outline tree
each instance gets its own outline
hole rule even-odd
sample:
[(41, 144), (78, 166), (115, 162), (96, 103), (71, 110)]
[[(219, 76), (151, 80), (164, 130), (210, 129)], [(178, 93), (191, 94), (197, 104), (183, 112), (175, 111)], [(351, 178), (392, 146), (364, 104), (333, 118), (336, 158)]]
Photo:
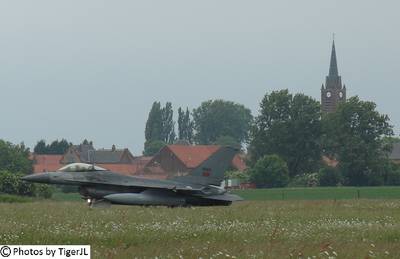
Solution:
[(152, 141), (146, 141), (144, 147), (143, 155), (146, 156), (152, 156), (156, 154), (160, 149), (166, 145), (167, 144), (163, 141), (159, 140), (156, 140)]
[[(34, 152), (37, 154), (64, 154), (67, 150), (72, 144), (67, 141), (68, 140), (63, 139), (60, 141), (56, 140), (51, 143), (52, 144), (47, 145), (45, 141), (46, 140), (41, 139), (43, 140), (38, 141), (34, 148)], [(85, 141), (87, 142), (86, 138)]]
[(186, 113), (182, 108), (178, 108), (178, 139), (182, 141), (184, 141), (188, 143), (193, 143), (193, 122), (191, 121), (189, 109), (187, 107), (186, 109)]
[(376, 109), (376, 104), (368, 101), (362, 101), (357, 97), (351, 97), (347, 102), (339, 104), (336, 112), (323, 115), (323, 141), (324, 151), (326, 155), (336, 158), (339, 162), (339, 168), (344, 178), (344, 183), (348, 185), (379, 185), (384, 183), (385, 167), (387, 165), (388, 153), (391, 149), (390, 142), (384, 140), (393, 135), (392, 127), (389, 123), (389, 116), (380, 114)]
[[(81, 145), (88, 145), (93, 147), (93, 142), (91, 139), (90, 141), (85, 138), (81, 143)], [(72, 145), (72, 143), (69, 144)]]
[(162, 126), (162, 111), (160, 102), (154, 102), (151, 109), (146, 123), (145, 132), (145, 137), (146, 141), (161, 140), (162, 140), (162, 131), (163, 133)]
[[(33, 170), (32, 166), (32, 162), (29, 158), (30, 153), (28, 147), (27, 149), (23, 143), (16, 145), (5, 141), (0, 139), (0, 193), (5, 193), (18, 195), (41, 196), (40, 188), (44, 189), (49, 187), (42, 187), (38, 184), (32, 184), (21, 180), (21, 178), (27, 174), (31, 174)], [(51, 190), (46, 192), (46, 198), (51, 194)]]
[(249, 109), (240, 104), (229, 101), (219, 100), (211, 100), (204, 102), (197, 108), (193, 110), (193, 115), (196, 143), (201, 144), (212, 144), (221, 136), (230, 136), (238, 143), (242, 144), (247, 140), (249, 127), (252, 121), (252, 116)]
[(151, 155), (157, 152), (159, 148), (166, 144), (170, 144), (174, 143), (176, 137), (175, 132), (175, 123), (173, 119), (173, 113), (172, 104), (169, 102), (166, 103), (165, 107), (161, 107), (160, 102), (154, 102), (146, 123), (145, 134), (145, 138), (146, 140), (143, 153), (147, 155)]
[(0, 140), (0, 171), (8, 171), (12, 173), (17, 173), (28, 174), (33, 171), (32, 162), (29, 158), (29, 148), (26, 148), (24, 144), (15, 145), (9, 142), (3, 141), (5, 140)]
[(51, 144), (50, 143), (50, 147), (55, 146), (55, 148), (53, 148), (54, 152), (54, 154), (65, 154), (65, 153), (72, 144), (72, 143), (67, 141), (66, 139), (62, 139), (61, 141), (57, 141), (57, 140)]
[(47, 148), (45, 140), (41, 139), (43, 140), (38, 141), (34, 148), (34, 153), (39, 154), (45, 154), (47, 152)]
[(289, 181), (289, 174), (288, 167), (285, 161), (277, 155), (266, 155), (259, 159), (254, 166), (250, 171), (250, 178), (252, 182), (256, 184), (257, 187), (269, 187), (267, 188), (276, 187), (283, 187), (287, 185)]
[(236, 141), (233, 137), (229, 136), (219, 136), (215, 142), (213, 144), (217, 145), (226, 146), (231, 146), (239, 149), (241, 148), (241, 144)]
[(318, 166), (321, 156), (320, 138), (321, 134), (320, 107), (319, 103), (315, 100), (305, 95), (301, 94), (292, 95), (286, 90), (279, 90), (265, 95), (260, 105), (260, 114), (255, 120), (250, 132), (250, 144), (249, 148), (250, 160), (250, 164), (253, 165), (262, 157), (266, 155), (276, 154), (286, 161), (289, 171), (291, 177), (315, 171)]
[(175, 140), (176, 135), (175, 132), (175, 123), (173, 119), (173, 113), (172, 104), (169, 102), (167, 102), (164, 108), (162, 108), (162, 135), (161, 141), (162, 139), (165, 143), (172, 144)]

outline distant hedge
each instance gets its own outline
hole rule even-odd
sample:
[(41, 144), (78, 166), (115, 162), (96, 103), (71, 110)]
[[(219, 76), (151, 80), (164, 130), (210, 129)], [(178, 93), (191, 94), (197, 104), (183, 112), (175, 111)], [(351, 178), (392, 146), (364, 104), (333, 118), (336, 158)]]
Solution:
[(36, 197), (47, 198), (51, 198), (54, 189), (50, 186), (42, 184), (34, 184), (23, 181), (20, 179), (25, 175), (21, 173), (12, 173), (8, 171), (0, 171), (0, 193), (8, 194), (13, 195), (18, 195)]
[(24, 203), (33, 201), (33, 199), (29, 197), (24, 196), (20, 196), (7, 194), (0, 194), (0, 203)]

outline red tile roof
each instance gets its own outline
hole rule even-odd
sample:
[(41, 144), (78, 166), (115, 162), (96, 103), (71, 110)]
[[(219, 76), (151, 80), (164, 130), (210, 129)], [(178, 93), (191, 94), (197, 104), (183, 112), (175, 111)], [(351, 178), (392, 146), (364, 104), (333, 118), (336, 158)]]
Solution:
[(142, 168), (147, 165), (148, 161), (149, 163), (153, 157), (151, 156), (142, 156), (138, 157), (135, 157), (135, 158), (132, 163), (133, 164), (137, 166), (137, 167), (141, 169)]
[(236, 168), (238, 170), (243, 172), (243, 171), (248, 168), (247, 167), (245, 162), (244, 157), (239, 154), (236, 154), (233, 159), (232, 162), (232, 166)]
[[(182, 161), (187, 168), (194, 168), (198, 166), (207, 159), (222, 146), (216, 145), (196, 145), (192, 146), (184, 145), (169, 145), (165, 147), (168, 148), (178, 157), (178, 159)], [(240, 171), (244, 171), (247, 167), (245, 162), (243, 156), (239, 154), (236, 154), (232, 161), (232, 166), (236, 168), (236, 169)]]
[(170, 149), (178, 158), (180, 160), (184, 163), (187, 168), (195, 168), (208, 158), (220, 148), (220, 146), (216, 145), (198, 145), (194, 146), (182, 145), (167, 145), (169, 146), (165, 146)]
[(322, 159), (325, 164), (331, 167), (335, 167), (333, 168), (337, 167), (337, 166), (339, 162), (337, 160), (330, 158), (326, 156), (322, 156)]

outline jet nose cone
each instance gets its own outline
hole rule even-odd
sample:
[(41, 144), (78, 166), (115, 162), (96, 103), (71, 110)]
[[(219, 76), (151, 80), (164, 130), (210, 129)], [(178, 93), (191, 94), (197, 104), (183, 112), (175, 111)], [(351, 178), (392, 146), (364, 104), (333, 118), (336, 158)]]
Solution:
[(49, 180), (50, 178), (48, 173), (40, 173), (38, 174), (33, 174), (25, 176), (21, 178), (22, 180), (30, 182), (43, 183), (49, 183)]

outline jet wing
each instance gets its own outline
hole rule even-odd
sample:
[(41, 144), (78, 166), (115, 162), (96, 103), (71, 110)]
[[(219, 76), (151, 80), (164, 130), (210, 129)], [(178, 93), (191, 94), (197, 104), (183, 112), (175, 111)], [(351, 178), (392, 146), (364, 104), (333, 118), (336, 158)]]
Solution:
[(244, 199), (237, 195), (233, 194), (226, 193), (226, 194), (217, 195), (205, 196), (204, 198), (216, 200), (227, 201), (243, 201)]

